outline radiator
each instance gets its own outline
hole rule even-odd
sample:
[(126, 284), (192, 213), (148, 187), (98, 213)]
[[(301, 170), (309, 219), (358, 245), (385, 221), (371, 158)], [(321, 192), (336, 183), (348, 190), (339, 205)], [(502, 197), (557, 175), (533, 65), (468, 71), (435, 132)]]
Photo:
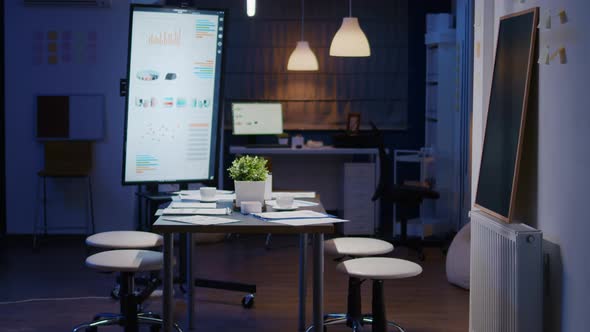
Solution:
[(521, 223), (507, 224), (480, 211), (471, 211), (471, 253), (470, 276), (470, 332), (542, 332), (542, 284), (543, 280), (542, 249), (542, 232)]

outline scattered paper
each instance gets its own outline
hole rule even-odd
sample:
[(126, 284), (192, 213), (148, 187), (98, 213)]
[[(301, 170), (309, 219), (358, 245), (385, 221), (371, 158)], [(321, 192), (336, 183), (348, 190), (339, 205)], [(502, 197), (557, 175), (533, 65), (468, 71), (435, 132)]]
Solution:
[(233, 219), (205, 216), (197, 215), (195, 216), (166, 216), (162, 218), (165, 220), (191, 224), (198, 225), (216, 225), (237, 222), (240, 220)]
[(231, 214), (231, 208), (217, 208), (213, 209), (209, 208), (201, 209), (194, 209), (172, 208), (167, 208), (162, 211), (162, 215), (227, 215)]
[(170, 204), (169, 208), (176, 209), (211, 209), (216, 208), (216, 203), (210, 203), (188, 202), (178, 202), (174, 201)]
[(266, 220), (269, 222), (276, 223), (293, 226), (304, 226), (313, 225), (328, 224), (348, 222), (348, 220), (346, 220), (335, 218), (316, 218), (318, 219), (310, 218), (305, 218), (301, 219), (280, 219)]
[(295, 198), (314, 198), (316, 197), (316, 193), (314, 192), (273, 192), (272, 194), (272, 198), (277, 198), (275, 197), (283, 195), (287, 196), (291, 196)]
[[(180, 193), (180, 197), (182, 201), (202, 201), (201, 196), (199, 192), (195, 192), (197, 193), (185, 194)], [(218, 192), (212, 201), (233, 201), (235, 198), (235, 194), (219, 194)]]
[(301, 210), (297, 211), (275, 212), (268, 212), (252, 214), (255, 216), (266, 220), (275, 219), (309, 219), (328, 218), (333, 216), (313, 211), (307, 210)]
[[(174, 192), (174, 193), (182, 195), (193, 195), (197, 194), (200, 195), (200, 190), (181, 190)], [(225, 190), (218, 190), (217, 189), (216, 194), (221, 195), (226, 194), (230, 194), (234, 193), (233, 191)]]
[[(292, 208), (307, 207), (318, 206), (319, 204), (317, 203), (299, 200), (295, 200), (294, 199)], [(279, 208), (278, 204), (277, 204), (276, 200), (268, 200), (270, 201), (265, 201), (265, 204), (273, 208)]]

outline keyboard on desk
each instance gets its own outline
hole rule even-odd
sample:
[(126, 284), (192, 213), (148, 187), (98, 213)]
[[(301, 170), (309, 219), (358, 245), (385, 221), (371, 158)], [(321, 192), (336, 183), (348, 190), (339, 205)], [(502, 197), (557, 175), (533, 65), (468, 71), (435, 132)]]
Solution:
[(290, 148), (290, 146), (289, 145), (279, 144), (249, 144), (244, 147), (246, 148)]

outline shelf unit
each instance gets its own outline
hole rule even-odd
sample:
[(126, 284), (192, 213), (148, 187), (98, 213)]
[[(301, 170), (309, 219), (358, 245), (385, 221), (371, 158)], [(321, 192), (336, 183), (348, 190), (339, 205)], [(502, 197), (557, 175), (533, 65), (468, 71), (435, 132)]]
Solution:
[(458, 68), (456, 34), (455, 29), (451, 29), (452, 23), (452, 14), (427, 14), (427, 31), (425, 35), (426, 57), (425, 92), (425, 144), (419, 155), (423, 156), (421, 162), (421, 181), (427, 181), (433, 183), (433, 188), (440, 193), (440, 197), (437, 201), (427, 200), (422, 203), (419, 220), (410, 220), (409, 225), (416, 224), (421, 225), (421, 232), (413, 235), (425, 236), (447, 232), (451, 225), (451, 220), (454, 214), (458, 191), (457, 183), (459, 168), (459, 136), (460, 114), (458, 104)]
[[(426, 56), (425, 97), (425, 140), (424, 147), (419, 150), (394, 150), (394, 173), (397, 181), (397, 169), (400, 163), (418, 163), (420, 168), (420, 174), (419, 181), (432, 183), (434, 189), (440, 193), (440, 198), (436, 200), (424, 200), (421, 205), (419, 217), (408, 221), (408, 235), (423, 237), (444, 233), (451, 228), (451, 220), (454, 216), (459, 192), (457, 184), (459, 169), (459, 136), (460, 114), (458, 106), (458, 69), (456, 35), (456, 31), (450, 28), (452, 24), (452, 14), (427, 14), (427, 32), (425, 36)], [(399, 233), (397, 222), (395, 233)]]

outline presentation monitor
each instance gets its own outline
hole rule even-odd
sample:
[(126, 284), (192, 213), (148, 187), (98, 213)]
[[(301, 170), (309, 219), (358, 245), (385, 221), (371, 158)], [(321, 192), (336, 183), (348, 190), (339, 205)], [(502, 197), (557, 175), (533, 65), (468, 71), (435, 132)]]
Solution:
[(208, 182), (214, 181), (218, 162), (218, 147), (220, 127), (220, 84), (223, 50), (225, 11), (218, 10), (137, 5), (132, 5), (130, 13), (128, 68), (128, 91), (126, 99), (123, 175), (123, 184), (138, 184)]
[(274, 135), (283, 133), (283, 125), (282, 104), (270, 102), (233, 102), (232, 107), (233, 135)]

